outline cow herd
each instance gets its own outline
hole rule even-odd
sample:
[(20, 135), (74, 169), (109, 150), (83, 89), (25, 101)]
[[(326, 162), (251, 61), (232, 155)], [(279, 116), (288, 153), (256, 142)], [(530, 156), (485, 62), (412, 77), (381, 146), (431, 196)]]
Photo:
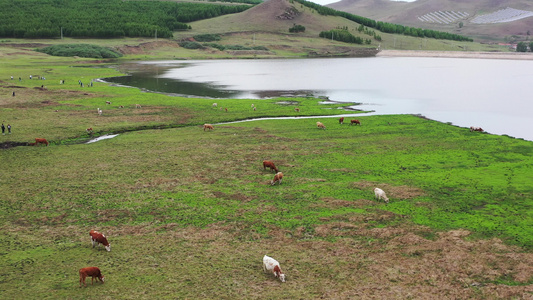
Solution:
[[(98, 267), (86, 267), (79, 270), (79, 286), (86, 286), (85, 279), (90, 276), (92, 285), (94, 280), (104, 283), (104, 276)], [(270, 272), (282, 282), (285, 282), (286, 277), (282, 270), (278, 261), (266, 255), (263, 258), (263, 268), (264, 272)], [(108, 252), (111, 251), (111, 247), (105, 235), (94, 230), (90, 230), (89, 235), (90, 235), (93, 248), (101, 244)], [(275, 171), (275, 175), (269, 184), (273, 185), (277, 184), (281, 185), (284, 174), (279, 170), (271, 160), (263, 160), (263, 170)], [(384, 191), (378, 187), (373, 190), (377, 200), (383, 199), (385, 203), (389, 203), (389, 199)], [(32, 145), (36, 145), (43, 144), (47, 146), (49, 144), (47, 140), (43, 138), (36, 138), (34, 143), (29, 144)], [(214, 126), (210, 124), (203, 124), (203, 131), (210, 131), (214, 129)], [(356, 119), (352, 119), (349, 125), (361, 125), (360, 121)], [(326, 129), (326, 126), (321, 122), (316, 122), (318, 129)], [(470, 127), (470, 131), (475, 131), (484, 132), (480, 127)], [(339, 124), (344, 124), (344, 117), (338, 118)], [(87, 133), (92, 134), (94, 130), (91, 128), (86, 128)], [(102, 115), (102, 111), (99, 107), (97, 111), (99, 115)], [(218, 107), (217, 103), (213, 103), (212, 107)], [(136, 104), (136, 108), (141, 108), (140, 104)], [(300, 111), (299, 108), (295, 108), (296, 113)], [(257, 109), (252, 103), (252, 109)], [(108, 100), (105, 104), (111, 104)]]

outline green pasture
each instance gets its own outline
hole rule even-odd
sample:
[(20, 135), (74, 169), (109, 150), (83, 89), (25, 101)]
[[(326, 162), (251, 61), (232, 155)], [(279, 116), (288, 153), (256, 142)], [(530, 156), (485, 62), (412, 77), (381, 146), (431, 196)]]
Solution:
[[(13, 134), (0, 137), (0, 143), (30, 143), (37, 137), (50, 139), (50, 147), (18, 146), (0, 150), (0, 299), (31, 299), (43, 294), (61, 298), (135, 298), (233, 299), (314, 298), (358, 298), (354, 284), (370, 286), (381, 279), (372, 277), (378, 265), (387, 265), (380, 253), (396, 253), (411, 266), (440, 263), (429, 258), (439, 251), (425, 249), (414, 251), (389, 243), (396, 236), (372, 234), (386, 230), (400, 233), (411, 232), (430, 242), (449, 230), (468, 229), (467, 242), (502, 240), (517, 255), (530, 252), (533, 245), (532, 213), (533, 143), (524, 140), (481, 133), (409, 115), (357, 116), (362, 126), (340, 125), (335, 114), (347, 113), (340, 104), (321, 104), (322, 100), (309, 97), (260, 100), (220, 100), (173, 97), (95, 82), (92, 87), (78, 85), (78, 79), (85, 83), (97, 78), (120, 75), (114, 68), (69, 58), (48, 58), (39, 54), (28, 56), (13, 54), (14, 59), (0, 61), (0, 118), (13, 125)], [(481, 268), (454, 275), (449, 292), (470, 279), (485, 285), (523, 286), (533, 283), (532, 276), (518, 277), (519, 271), (507, 271), (495, 257)], [(411, 284), (432, 290), (438, 285), (412, 275), (399, 275), (390, 268), (385, 270), (387, 288)], [(92, 265), (99, 266), (107, 279), (105, 284), (78, 288), (78, 269)], [(287, 285), (262, 272), (261, 259), (266, 253), (279, 258), (288, 275)], [(91, 248), (88, 231), (97, 228), (110, 238), (112, 252)], [(270, 186), (274, 174), (261, 166), (264, 159), (273, 160), (285, 176), (281, 185)], [(490, 297), (494, 292), (467, 285), (461, 294), (476, 298)], [(92, 126), (96, 136), (119, 132), (117, 137), (88, 144), (80, 143), (92, 137), (84, 130)], [(374, 199), (373, 187), (384, 188), (390, 199), (389, 205)], [(231, 122), (273, 116), (304, 116), (308, 118)], [(500, 246), (490, 253), (508, 263), (507, 248)], [(202, 131), (203, 123), (214, 124), (214, 131)], [(29, 79), (29, 74), (46, 76), (46, 80)], [(317, 120), (325, 124), (325, 131), (316, 127)]]

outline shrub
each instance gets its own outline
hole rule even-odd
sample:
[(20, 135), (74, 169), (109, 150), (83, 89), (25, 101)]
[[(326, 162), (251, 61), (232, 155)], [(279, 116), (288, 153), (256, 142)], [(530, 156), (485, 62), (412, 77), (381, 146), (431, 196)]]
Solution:
[(209, 42), (218, 41), (222, 38), (221, 37), (220, 35), (212, 34), (202, 34), (200, 35), (196, 35), (193, 37), (196, 41), (201, 42)]
[(222, 45), (215, 43), (207, 43), (203, 45), (205, 46), (215, 48), (221, 51), (223, 51), (227, 48), (223, 45)]
[(200, 44), (197, 42), (193, 42), (188, 41), (184, 42), (180, 42), (179, 45), (184, 48), (189, 49), (204, 49), (204, 47)]
[(289, 27), (289, 32), (293, 33), (304, 32), (305, 32), (305, 26), (299, 25), (294, 24), (294, 26), (290, 28)]
[(117, 58), (122, 56), (122, 54), (111, 49), (95, 45), (87, 44), (68, 44), (64, 45), (56, 45), (38, 49), (36, 51), (48, 54), (54, 56), (67, 56), (65, 57), (75, 56), (91, 58)]

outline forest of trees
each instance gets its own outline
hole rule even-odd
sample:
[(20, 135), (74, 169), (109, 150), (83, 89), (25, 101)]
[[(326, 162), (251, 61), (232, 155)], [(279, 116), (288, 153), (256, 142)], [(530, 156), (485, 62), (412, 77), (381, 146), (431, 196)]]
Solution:
[(318, 4), (304, 0), (293, 0), (305, 6), (316, 10), (319, 14), (324, 15), (339, 16), (358, 23), (367, 27), (376, 29), (382, 32), (396, 34), (402, 34), (417, 37), (425, 37), (430, 38), (472, 42), (473, 39), (459, 35), (445, 32), (411, 27), (395, 24), (378, 21), (344, 12), (322, 6)]
[[(62, 35), (66, 37), (110, 38), (123, 37), (148, 37), (157, 35), (157, 37), (166, 38), (172, 37), (173, 31), (191, 28), (185, 23), (227, 14), (241, 12), (253, 6), (245, 4), (237, 5), (233, 4), (187, 3), (181, 3), (166, 1), (133, 1), (111, 0), (5, 0), (0, 2), (0, 37), (27, 38), (56, 38)], [(236, 0), (230, 2), (249, 3), (255, 4), (258, 0)]]
[(361, 44), (364, 42), (362, 38), (352, 35), (349, 31), (342, 29), (335, 29), (333, 30), (320, 32), (319, 37), (335, 40), (344, 42), (348, 43)]

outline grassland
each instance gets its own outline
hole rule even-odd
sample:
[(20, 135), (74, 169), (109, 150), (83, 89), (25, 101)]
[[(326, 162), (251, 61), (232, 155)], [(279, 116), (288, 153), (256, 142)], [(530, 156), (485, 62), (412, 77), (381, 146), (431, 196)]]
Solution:
[[(360, 117), (362, 126), (339, 125), (336, 119), (317, 116), (345, 113), (338, 104), (319, 104), (320, 99), (309, 98), (254, 100), (216, 100), (218, 108), (211, 107), (213, 100), (173, 97), (95, 82), (93, 87), (80, 87), (78, 82), (119, 74), (115, 69), (89, 59), (55, 58), (17, 48), (0, 47), (0, 118), (13, 126), (13, 134), (0, 137), (2, 144), (30, 143), (37, 136), (51, 140), (50, 147), (19, 146), (0, 150), (0, 299), (67, 298), (158, 299), (275, 299), (281, 297), (292, 299), (425, 298), (525, 299), (532, 296), (533, 273), (532, 190), (533, 143), (523, 140), (491, 135), (407, 115)], [(106, 277), (106, 284), (78, 288), (78, 268), (98, 265)], [(261, 260), (265, 253), (278, 259), (289, 280), (284, 285), (262, 271)], [(113, 249), (91, 248), (88, 232), (91, 228), (106, 233)], [(285, 175), (283, 185), (269, 186), (274, 173), (261, 169), (263, 159), (273, 160)], [(269, 116), (296, 116), (295, 107), (311, 119), (269, 120), (227, 123), (232, 121)], [(89, 144), (79, 143), (91, 138), (84, 130), (91, 126), (98, 135), (120, 132), (116, 138)], [(386, 190), (392, 201), (388, 204), (374, 200), (372, 190), (375, 186)], [(214, 131), (202, 131), (201, 123), (215, 123)], [(328, 127), (324, 131), (315, 127), (318, 119)], [(28, 79), (29, 74), (45, 76), (46, 80)], [(95, 108), (103, 108), (104, 114), (98, 117)]]

